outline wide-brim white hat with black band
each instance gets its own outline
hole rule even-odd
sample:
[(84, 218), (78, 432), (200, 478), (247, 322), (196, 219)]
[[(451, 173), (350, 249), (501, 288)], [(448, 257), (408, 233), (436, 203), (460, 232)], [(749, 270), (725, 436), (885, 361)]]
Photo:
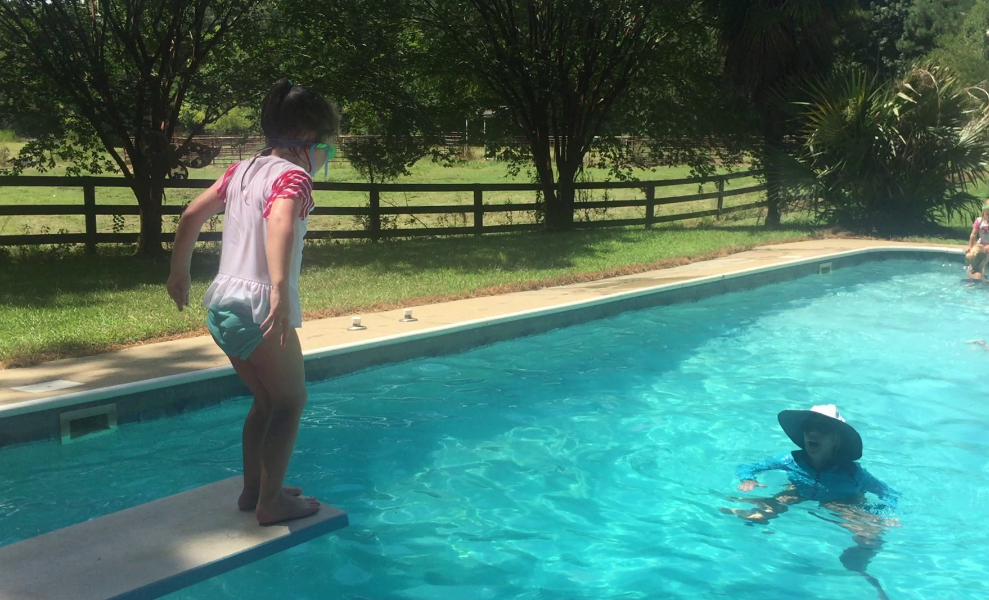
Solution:
[(839, 462), (854, 461), (861, 458), (863, 449), (861, 437), (857, 431), (845, 421), (834, 404), (814, 406), (809, 410), (785, 410), (779, 413), (778, 420), (783, 430), (794, 443), (804, 450), (805, 440), (801, 425), (809, 417), (824, 417), (833, 421), (833, 424), (841, 434), (841, 439), (837, 452), (837, 458)]

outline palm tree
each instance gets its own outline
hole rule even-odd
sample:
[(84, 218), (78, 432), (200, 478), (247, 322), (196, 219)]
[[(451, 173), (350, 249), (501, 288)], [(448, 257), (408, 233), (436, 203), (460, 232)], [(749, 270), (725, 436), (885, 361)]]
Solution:
[[(824, 74), (831, 69), (840, 18), (856, 6), (855, 0), (705, 0), (712, 17), (724, 58), (724, 74), (731, 89), (749, 100), (756, 117), (760, 144), (756, 150), (756, 159), (765, 166), (782, 147), (787, 133), (787, 112), (774, 98), (779, 91), (801, 81)], [(766, 226), (777, 226), (785, 203), (780, 191), (783, 187), (768, 179), (778, 170), (770, 169), (766, 177), (769, 185)]]
[(863, 71), (837, 72), (806, 89), (808, 100), (793, 104), (797, 118), (799, 147), (787, 171), (779, 173), (779, 178), (817, 197), (818, 220), (823, 223), (887, 234), (915, 232), (950, 219), (956, 214), (978, 209), (979, 201), (969, 190), (986, 182), (989, 175), (984, 167), (989, 161), (989, 98), (984, 90), (964, 87), (950, 69), (934, 65), (915, 67), (902, 80), (881, 81)]

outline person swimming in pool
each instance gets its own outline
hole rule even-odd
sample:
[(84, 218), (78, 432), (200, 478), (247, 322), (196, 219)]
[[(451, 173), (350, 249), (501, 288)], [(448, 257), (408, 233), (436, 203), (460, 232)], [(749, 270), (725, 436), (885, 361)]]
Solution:
[[(805, 410), (785, 410), (779, 413), (778, 420), (785, 433), (800, 449), (764, 461), (738, 466), (737, 473), (742, 482), (737, 488), (745, 493), (764, 486), (756, 480), (757, 474), (770, 470), (783, 470), (790, 482), (784, 490), (769, 498), (737, 498), (756, 507), (751, 509), (721, 509), (752, 523), (765, 523), (787, 511), (789, 506), (805, 501), (815, 501), (831, 512), (830, 516), (813, 515), (845, 528), (852, 533), (855, 545), (842, 552), (840, 560), (847, 569), (863, 576), (876, 588), (880, 599), (887, 598), (880, 583), (866, 572), (867, 565), (884, 543), (881, 536), (885, 528), (898, 525), (898, 521), (890, 517), (897, 504), (900, 494), (869, 473), (856, 462), (862, 457), (862, 440), (857, 431), (845, 421), (835, 405), (824, 405)], [(867, 492), (881, 499), (881, 504), (868, 504), (865, 498)]]

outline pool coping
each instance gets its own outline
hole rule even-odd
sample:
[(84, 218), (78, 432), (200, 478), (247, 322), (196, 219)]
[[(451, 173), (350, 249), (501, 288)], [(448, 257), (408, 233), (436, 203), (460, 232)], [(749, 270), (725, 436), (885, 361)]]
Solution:
[[(962, 255), (962, 247), (833, 238), (765, 246), (713, 260), (620, 277), (496, 297), (504, 309), (475, 319), (451, 318), (436, 326), (421, 326), (413, 331), (380, 335), (365, 335), (362, 339), (306, 349), (307, 379), (320, 380), (381, 364), (430, 355), (446, 354), (491, 343), (649, 306), (692, 301), (705, 297), (799, 277), (813, 272), (802, 268), (828, 261), (847, 262), (880, 259), (883, 253), (898, 257), (909, 255)], [(53, 423), (59, 410), (141, 395), (156, 396), (139, 409), (152, 418), (165, 415), (155, 407), (162, 401), (161, 390), (194, 386), (201, 392), (206, 385), (230, 398), (231, 381), (236, 379), (231, 365), (200, 368), (79, 391), (0, 404), (0, 445), (53, 437)], [(14, 417), (30, 416), (45, 412), (47, 419), (34, 419), (29, 427), (49, 429), (47, 436), (15, 434), (2, 427)], [(350, 317), (321, 320), (332, 331), (343, 330)], [(439, 311), (455, 302), (417, 308), (422, 314)], [(610, 293), (599, 290), (631, 284), (632, 288)], [(425, 348), (418, 354), (405, 352), (411, 343)], [(495, 327), (513, 324), (515, 331), (494, 332)], [(5, 374), (16, 370), (0, 371), (0, 388), (4, 387)], [(219, 403), (223, 399), (201, 401), (201, 407)], [(560, 301), (570, 295), (582, 296), (574, 301)], [(581, 321), (562, 315), (581, 313)], [(457, 302), (479, 304), (484, 298)], [(115, 353), (121, 362), (127, 360), (125, 353)], [(738, 269), (745, 262), (763, 263)], [(384, 312), (392, 322), (396, 311)], [(336, 364), (328, 365), (327, 359), (336, 359)], [(805, 252), (806, 256), (795, 256), (793, 252)], [(368, 324), (375, 320), (374, 315), (367, 317)], [(663, 295), (671, 296), (671, 301), (664, 301)], [(792, 276), (776, 276), (786, 271)]]

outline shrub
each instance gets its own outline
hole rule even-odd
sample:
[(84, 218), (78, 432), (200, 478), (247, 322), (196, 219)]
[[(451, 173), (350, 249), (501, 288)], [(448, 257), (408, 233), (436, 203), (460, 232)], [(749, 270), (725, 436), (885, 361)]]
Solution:
[(806, 90), (807, 101), (792, 103), (801, 131), (789, 159), (778, 160), (774, 167), (784, 169), (789, 191), (814, 198), (819, 223), (891, 234), (922, 230), (968, 209), (978, 211), (979, 201), (967, 189), (987, 180), (986, 164), (989, 160), (989, 99), (984, 91), (963, 86), (949, 69), (933, 65), (914, 68), (901, 80), (881, 81), (863, 72), (838, 73)]

